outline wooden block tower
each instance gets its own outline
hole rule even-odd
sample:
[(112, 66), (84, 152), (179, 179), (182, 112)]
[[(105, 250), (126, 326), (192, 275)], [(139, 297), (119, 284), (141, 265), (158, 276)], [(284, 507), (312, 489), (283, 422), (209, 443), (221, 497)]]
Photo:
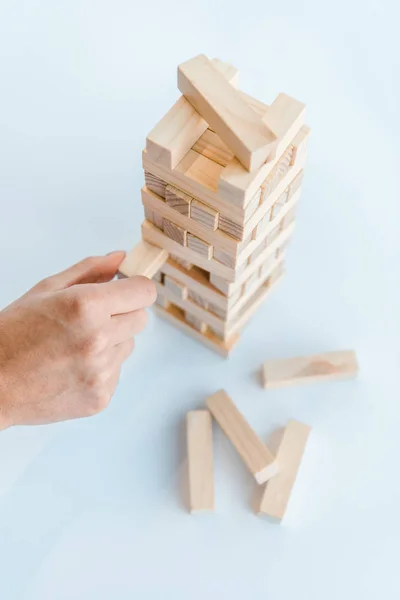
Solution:
[(286, 249), (294, 229), (294, 215), (301, 189), (309, 129), (304, 123), (305, 105), (281, 92), (269, 106), (238, 90), (238, 71), (228, 64), (201, 55), (178, 66), (178, 87), (183, 94), (148, 135), (143, 156), (145, 184), (141, 191), (145, 220), (142, 226), (143, 242), (128, 255), (120, 269), (122, 275), (143, 274), (154, 277), (158, 291), (157, 310), (159, 314), (207, 345), (226, 356), (237, 342), (242, 328), (283, 275)]

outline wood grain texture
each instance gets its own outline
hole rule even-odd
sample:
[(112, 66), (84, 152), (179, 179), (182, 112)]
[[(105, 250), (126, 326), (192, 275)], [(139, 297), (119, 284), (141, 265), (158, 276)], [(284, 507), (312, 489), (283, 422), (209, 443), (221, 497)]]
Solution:
[(204, 241), (190, 233), (188, 233), (187, 238), (187, 244), (188, 248), (204, 256), (209, 260), (213, 257), (213, 246)]
[(214, 231), (218, 228), (218, 223), (219, 213), (215, 210), (207, 205), (199, 201), (194, 199), (191, 205), (191, 212), (190, 217), (201, 224), (205, 227)]
[(214, 248), (214, 254), (213, 252), (214, 259), (231, 268), (234, 269), (236, 265), (236, 258), (233, 256), (216, 248)]
[(172, 254), (170, 254), (170, 258), (177, 263), (182, 267), (187, 270), (188, 270), (192, 269), (193, 265), (193, 264), (176, 256)]
[(188, 294), (188, 298), (200, 306), (204, 309), (207, 310), (209, 305), (209, 301), (207, 300), (201, 295), (194, 291), (190, 289), (189, 288)]
[(160, 197), (165, 198), (165, 192), (167, 183), (160, 178), (150, 172), (146, 170), (144, 172), (145, 178), (145, 182), (148, 188), (160, 196)]
[(170, 291), (178, 298), (185, 300), (188, 296), (188, 290), (186, 286), (181, 282), (176, 280), (168, 275), (164, 275), (163, 286)]
[(163, 230), (166, 236), (183, 246), (187, 246), (187, 231), (168, 220), (164, 218), (163, 223)]
[[(208, 129), (208, 124), (186, 99), (183, 95), (179, 99), (165, 115), (156, 125), (148, 135), (146, 141), (146, 147), (147, 151), (153, 160), (162, 165), (168, 169), (173, 169), (181, 160), (199, 138)], [(216, 69), (233, 85), (237, 85), (238, 71), (233, 66), (216, 59), (213, 63)]]
[(280, 93), (266, 111), (262, 119), (265, 124), (276, 134), (278, 141), (276, 148), (276, 153), (279, 157), (288, 145), (288, 140), (293, 138), (304, 124), (305, 112), (305, 105), (293, 98), (283, 93)]
[(265, 162), (276, 143), (277, 137), (263, 122), (257, 114), (251, 109), (243, 98), (226, 80), (205, 55), (200, 55), (178, 66), (178, 87), (192, 105), (233, 152), (234, 154), (249, 171), (257, 169)]
[(206, 333), (202, 334), (195, 329), (185, 321), (184, 311), (175, 306), (171, 305), (166, 309), (156, 306), (154, 306), (154, 310), (158, 315), (171, 323), (176, 327), (219, 354), (224, 358), (228, 358), (230, 353), (239, 341), (239, 335), (235, 334), (226, 341), (223, 341), (208, 328)]
[(155, 246), (143, 241), (141, 241), (128, 253), (119, 268), (119, 272), (126, 277), (141, 275), (151, 278), (159, 271), (168, 258), (168, 252), (164, 249)]
[(189, 217), (190, 213), (190, 206), (192, 199), (192, 197), (171, 185), (167, 185), (165, 191), (165, 201), (167, 205), (177, 211), (181, 214)]
[(282, 439), (279, 446), (276, 458), (279, 465), (279, 473), (267, 483), (261, 501), (258, 512), (260, 516), (266, 516), (280, 521), (284, 517), (305, 449), (309, 435), (311, 430), (309, 426), (295, 420), (290, 420), (284, 431)]
[(309, 383), (327, 380), (327, 381), (345, 379), (351, 378), (356, 376), (358, 371), (358, 365), (355, 352), (350, 350), (343, 351), (334, 351), (308, 356), (284, 359), (268, 360), (263, 365), (263, 371), (264, 387), (268, 389), (282, 387), (304, 383)]
[(185, 318), (187, 323), (188, 323), (197, 330), (202, 333), (206, 333), (207, 329), (207, 324), (200, 319), (198, 317), (187, 311), (185, 311)]
[(244, 225), (237, 224), (224, 214), (221, 213), (219, 216), (219, 221), (218, 228), (226, 233), (231, 236), (238, 240), (242, 240), (244, 233)]
[(187, 446), (188, 468), (189, 498), (189, 504), (190, 512), (209, 511), (213, 511), (215, 506), (214, 495), (214, 466), (212, 432), (212, 419), (209, 411), (205, 410), (188, 411), (186, 420), (187, 426)]
[(224, 167), (225, 167), (234, 156), (233, 152), (228, 148), (217, 134), (209, 129), (207, 129), (203, 135), (199, 138), (192, 148), (195, 151), (210, 159)]
[(206, 400), (207, 407), (219, 425), (238, 452), (248, 469), (256, 479), (257, 483), (262, 484), (278, 473), (278, 465), (268, 448), (264, 445), (224, 390), (220, 390)]

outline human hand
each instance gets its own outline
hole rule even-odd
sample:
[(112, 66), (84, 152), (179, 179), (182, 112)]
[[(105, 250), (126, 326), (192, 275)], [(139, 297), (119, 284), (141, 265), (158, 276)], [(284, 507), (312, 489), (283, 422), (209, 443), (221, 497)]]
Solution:
[(96, 414), (107, 406), (116, 388), (122, 364), (131, 353), (134, 345), (133, 338), (146, 326), (146, 309), (156, 300), (156, 290), (152, 281), (144, 277), (112, 280), (124, 256), (124, 252), (116, 252), (104, 257), (88, 258), (66, 270), (40, 282), (19, 299), (0, 312), (0, 429), (15, 425), (48, 423)]

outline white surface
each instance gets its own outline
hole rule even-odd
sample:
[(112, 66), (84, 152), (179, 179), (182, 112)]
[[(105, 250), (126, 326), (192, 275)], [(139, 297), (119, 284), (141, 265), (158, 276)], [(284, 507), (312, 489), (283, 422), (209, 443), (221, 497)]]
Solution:
[[(231, 361), (226, 362), (154, 317), (140, 339), (110, 408), (97, 418), (49, 427), (10, 430), (0, 434), (0, 596), (6, 600), (63, 600), (251, 598), (315, 600), (399, 598), (400, 590), (398, 559), (400, 536), (399, 288), (398, 115), (399, 47), (397, 2), (358, 1), (260, 2), (84, 0), (0, 1), (0, 191), (1, 305), (5, 305), (40, 278), (89, 254), (130, 247), (138, 239), (142, 214), (139, 191), (142, 184), (141, 152), (146, 134), (177, 97), (176, 64), (200, 52), (227, 60), (241, 68), (241, 88), (269, 103), (280, 90), (294, 95), (308, 104), (308, 122), (313, 129), (307, 173), (294, 242), (289, 251), (286, 280), (252, 321)], [(255, 484), (222, 434), (215, 430), (217, 513), (199, 518), (190, 517), (184, 510), (179, 490), (184, 458), (183, 422), (186, 410), (202, 405), (204, 397), (224, 386), (263, 438), (292, 416), (312, 425), (313, 431), (284, 525), (278, 527), (258, 519), (250, 509)], [(348, 347), (358, 350), (362, 373), (358, 381), (264, 392), (253, 375), (264, 359)]]

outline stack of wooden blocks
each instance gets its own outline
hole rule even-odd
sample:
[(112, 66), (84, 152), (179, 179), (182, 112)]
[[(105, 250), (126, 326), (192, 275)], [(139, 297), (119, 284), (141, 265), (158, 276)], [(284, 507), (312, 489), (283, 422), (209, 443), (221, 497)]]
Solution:
[[(238, 90), (238, 71), (228, 64), (201, 55), (178, 66), (178, 87), (183, 94), (147, 137), (143, 158), (145, 185), (141, 192), (145, 215), (142, 231), (143, 243), (128, 255), (120, 270), (123, 275), (130, 276), (140, 273), (153, 276), (158, 290), (157, 311), (162, 316), (222, 354), (227, 356), (239, 338), (239, 332), (283, 275), (286, 249), (294, 228), (294, 214), (301, 190), (309, 129), (304, 123), (305, 105), (284, 94), (279, 94), (270, 107)], [(151, 254), (153, 269), (148, 270), (143, 257)]]

